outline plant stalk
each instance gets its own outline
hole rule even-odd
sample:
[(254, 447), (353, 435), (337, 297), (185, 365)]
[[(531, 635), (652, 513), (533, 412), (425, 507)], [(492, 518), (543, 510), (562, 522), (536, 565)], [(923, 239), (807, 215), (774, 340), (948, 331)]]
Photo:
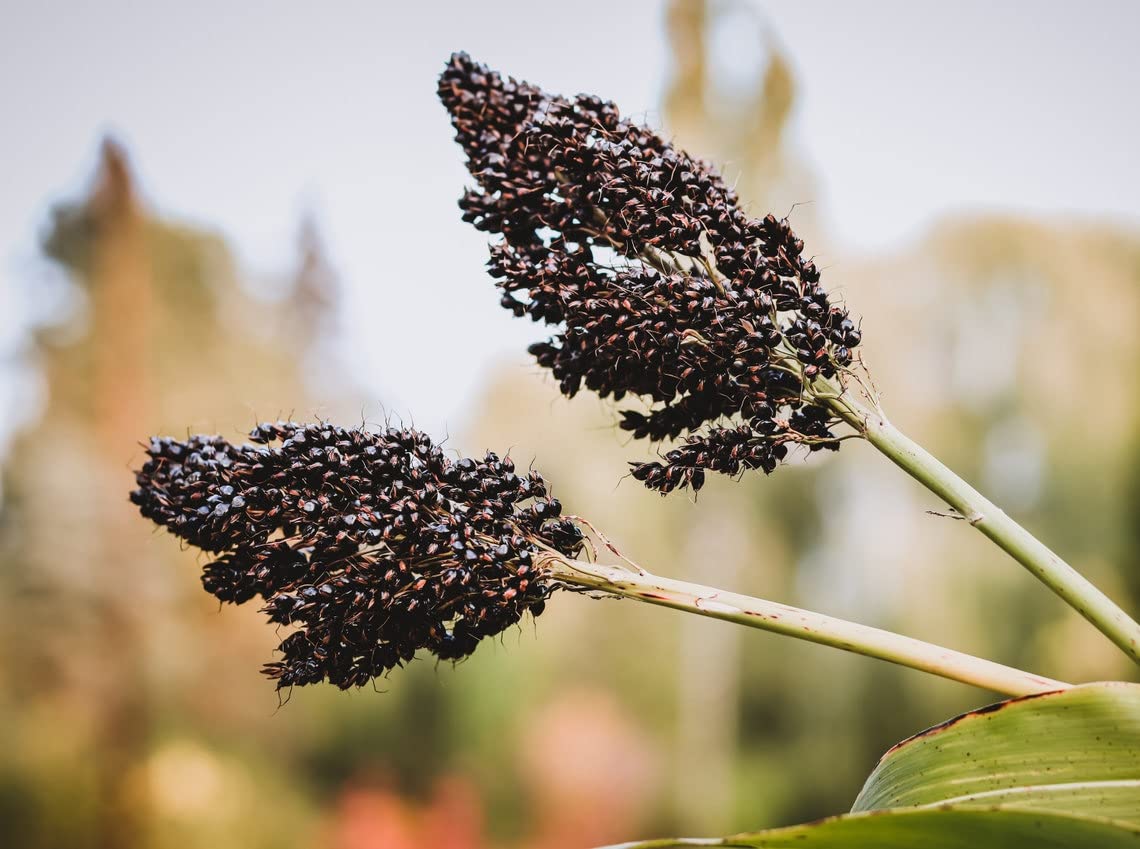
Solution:
[(1010, 696), (1021, 696), (1065, 689), (1071, 685), (887, 631), (781, 604), (693, 583), (665, 578), (631, 568), (567, 560), (552, 553), (543, 562), (563, 583), (735, 623), (880, 659)]
[(845, 393), (829, 399), (832, 409), (865, 436), (871, 444), (902, 469), (942, 499), (966, 521), (1003, 549), (1124, 651), (1135, 662), (1140, 663), (1140, 625), (1082, 575), (931, 454), (892, 425), (881, 412), (867, 408)]
[(742, 847), (748, 849), (754, 844), (745, 844), (732, 842), (732, 838), (666, 838), (643, 841), (636, 841), (601, 847), (597, 849), (685, 849), (685, 847)]

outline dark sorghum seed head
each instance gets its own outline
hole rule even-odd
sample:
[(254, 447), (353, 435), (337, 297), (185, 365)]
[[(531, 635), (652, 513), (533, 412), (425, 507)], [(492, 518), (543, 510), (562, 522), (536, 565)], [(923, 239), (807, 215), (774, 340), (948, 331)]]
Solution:
[(558, 328), (554, 336), (529, 348), (540, 365), (551, 370), (563, 393), (571, 397), (584, 387), (615, 401), (634, 394), (650, 404), (649, 412), (623, 411), (622, 427), (651, 440), (692, 436), (662, 464), (634, 464), (634, 476), (663, 493), (679, 486), (701, 487), (704, 470), (731, 473), (747, 467), (773, 471), (791, 441), (831, 448), (838, 446), (830, 429), (836, 420), (811, 396), (814, 385), (849, 365), (862, 336), (841, 304), (834, 303), (820, 283), (820, 272), (784, 218), (749, 219), (714, 168), (673, 147), (647, 128), (623, 119), (614, 104), (586, 94), (567, 99), (503, 76), (457, 52), (439, 78), (438, 95), (449, 112), (475, 184), (460, 200), (464, 220), (496, 236), (488, 266), (508, 311)]
[(264, 667), (280, 688), (326, 680), (342, 688), (358, 686), (411, 659), (422, 648), (445, 660), (471, 655), (479, 641), (518, 622), (526, 611), (538, 616), (554, 584), (536, 556), (544, 545), (572, 558), (581, 550), (583, 536), (537, 473), (517, 474), (510, 459), (489, 453), (481, 459), (451, 459), (423, 433), (408, 428), (348, 429), (322, 423), (276, 422), (255, 427), (249, 444), (237, 445), (217, 436), (151, 439), (131, 500), (143, 515), (198, 548), (218, 556), (203, 569), (202, 586), (221, 601), (243, 604), (258, 595), (271, 622), (297, 628), (279, 646), (283, 658)]

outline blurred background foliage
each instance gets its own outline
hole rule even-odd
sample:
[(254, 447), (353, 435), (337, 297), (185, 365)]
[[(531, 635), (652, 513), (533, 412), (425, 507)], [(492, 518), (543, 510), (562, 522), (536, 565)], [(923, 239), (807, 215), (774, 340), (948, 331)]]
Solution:
[[(455, 668), (419, 661), (377, 687), (346, 694), (322, 687), (296, 691), (283, 707), (257, 670), (279, 639), (253, 609), (219, 609), (198, 587), (197, 558), (135, 517), (125, 495), (147, 434), (245, 430), (258, 418), (319, 415), (357, 421), (368, 400), (333, 353), (344, 297), (312, 216), (298, 222), (295, 273), (268, 279), (240, 267), (224, 235), (162, 215), (139, 184), (126, 149), (106, 139), (86, 193), (56, 203), (42, 231), (42, 254), (62, 273), (34, 280), (41, 316), (26, 366), (43, 374), (50, 400), (4, 459), (0, 541), (0, 844), (24, 848), (328, 847), (332, 849), (566, 849), (666, 832), (715, 833), (788, 823), (846, 810), (879, 753), (898, 739), (987, 699), (985, 694), (857, 657), (635, 605), (560, 596), (544, 615)], [(1115, 597), (1140, 604), (1140, 578), (1119, 568), (1140, 556), (1140, 429), (1132, 380), (1140, 349), (1131, 321), (1140, 311), (1140, 233), (1085, 222), (961, 214), (898, 253), (848, 259), (825, 275), (865, 318), (866, 356), (892, 418), (1006, 506)], [(569, 402), (520, 355), (489, 380), (478, 406), (449, 444), (468, 453), (491, 447), (542, 469), (566, 505), (602, 526), (628, 556), (658, 571), (855, 618), (1066, 679), (1092, 680), (1133, 674), (1107, 642), (984, 541), (935, 511), (939, 505), (870, 450), (853, 444), (840, 455), (793, 464), (768, 479), (712, 480), (698, 500), (660, 499), (620, 476), (637, 450), (614, 426), (614, 409), (586, 395)], [(746, 3), (674, 1), (665, 16), (671, 69), (661, 119), (680, 144), (722, 164), (751, 209), (787, 213), (814, 252), (827, 254), (828, 238), (809, 204), (814, 178), (787, 137), (798, 90), (790, 59)], [(716, 26), (755, 26), (755, 73), (725, 75), (709, 49)]]

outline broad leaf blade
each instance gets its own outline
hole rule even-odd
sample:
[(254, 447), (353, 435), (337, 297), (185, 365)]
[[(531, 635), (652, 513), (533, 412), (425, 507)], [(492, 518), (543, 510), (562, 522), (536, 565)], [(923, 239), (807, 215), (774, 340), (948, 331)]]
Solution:
[(1140, 822), (1140, 792), (1132, 782), (1140, 780), (1140, 685), (1112, 682), (1078, 686), (1072, 689), (1007, 701), (959, 717), (898, 744), (881, 759), (856, 801), (852, 812), (934, 804), (1005, 791), (1008, 795), (978, 800), (978, 804), (1010, 803), (1019, 807), (1098, 816), (1109, 815), (1132, 822)]
[(1137, 815), (1137, 800), (1140, 796), (1140, 780), (1124, 781), (1082, 782), (1068, 784), (1038, 785), (1004, 789), (958, 797), (936, 806), (952, 805), (957, 808), (990, 808), (997, 805), (1007, 809), (1015, 808), (1058, 812), (1081, 813), (1114, 820), (1140, 827), (1140, 819)]
[(851, 814), (803, 825), (708, 840), (663, 840), (624, 844), (610, 849), (660, 849), (703, 846), (805, 849), (1066, 849), (1083, 847), (1140, 849), (1140, 685), (1113, 682), (1087, 685), (1053, 693), (1012, 700), (963, 715), (899, 744), (885, 755), (867, 781)]
[(739, 849), (925, 849), (1115, 849), (1140, 847), (1140, 829), (1120, 823), (1092, 818), (1033, 811), (999, 809), (910, 808), (848, 815), (803, 825), (708, 840), (657, 840), (622, 844), (608, 849), (669, 849), (673, 847), (733, 847)]

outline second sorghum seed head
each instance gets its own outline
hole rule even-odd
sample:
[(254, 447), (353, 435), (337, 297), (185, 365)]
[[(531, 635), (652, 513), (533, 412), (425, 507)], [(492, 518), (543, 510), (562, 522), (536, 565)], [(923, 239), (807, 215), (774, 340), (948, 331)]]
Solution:
[(365, 429), (281, 422), (257, 426), (251, 435), (254, 444), (237, 445), (217, 436), (152, 439), (131, 499), (144, 515), (194, 546), (218, 556), (203, 569), (202, 586), (221, 601), (239, 604), (260, 596), (270, 621), (296, 629), (280, 643), (281, 659), (264, 667), (280, 688), (326, 680), (343, 688), (358, 686), (413, 658), (421, 648), (443, 659), (458, 659), (472, 653), (480, 640), (516, 624), (527, 611), (538, 616), (555, 584), (543, 567), (543, 553), (550, 550), (572, 558), (582, 547), (582, 534), (536, 472), (517, 472), (510, 458), (450, 459), (427, 435), (409, 428)]

